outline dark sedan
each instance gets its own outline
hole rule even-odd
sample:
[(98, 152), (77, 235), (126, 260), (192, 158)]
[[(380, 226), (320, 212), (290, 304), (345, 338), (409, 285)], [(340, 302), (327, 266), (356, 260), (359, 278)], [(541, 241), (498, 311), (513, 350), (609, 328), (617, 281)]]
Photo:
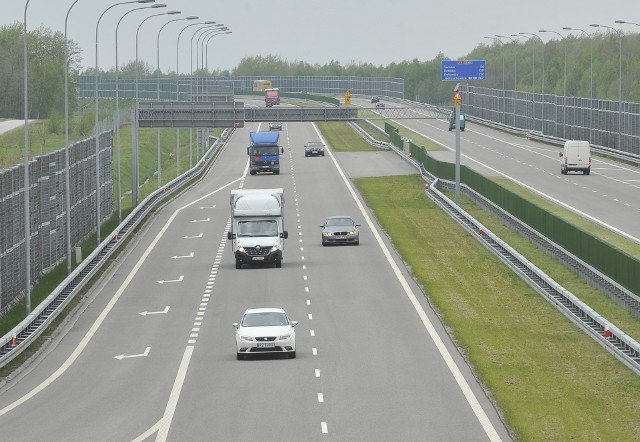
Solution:
[(359, 245), (359, 225), (349, 216), (331, 216), (326, 219), (324, 223), (320, 226), (322, 229), (322, 235), (321, 239), (323, 247), (330, 244), (348, 244)]
[(316, 141), (312, 141), (305, 144), (305, 157), (312, 156), (324, 156), (325, 152), (324, 151), (325, 145), (321, 142)]

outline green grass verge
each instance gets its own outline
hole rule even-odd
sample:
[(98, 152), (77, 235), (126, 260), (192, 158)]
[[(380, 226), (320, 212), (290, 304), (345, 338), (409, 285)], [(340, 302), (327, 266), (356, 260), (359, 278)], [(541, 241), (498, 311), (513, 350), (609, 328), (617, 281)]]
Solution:
[[(422, 193), (424, 185), (420, 176), (407, 176), (357, 179), (357, 185), (375, 214), (450, 329), (455, 339), (473, 366), (479, 378), (488, 388), (509, 425), (519, 440), (637, 440), (640, 436), (640, 379), (566, 318), (453, 221)], [(462, 207), (470, 208), (471, 202), (466, 201)], [(476, 210), (474, 216), (487, 218)]]
[(379, 149), (370, 145), (350, 127), (347, 123), (339, 122), (321, 122), (316, 123), (318, 127), (323, 133), (327, 141), (336, 152), (351, 152), (374, 151), (378, 151)]

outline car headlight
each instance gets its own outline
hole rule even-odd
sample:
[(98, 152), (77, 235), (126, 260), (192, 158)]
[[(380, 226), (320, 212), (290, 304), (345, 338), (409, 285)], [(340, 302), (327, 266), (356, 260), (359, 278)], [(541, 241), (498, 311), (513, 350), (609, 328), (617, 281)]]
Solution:
[(254, 340), (253, 337), (246, 335), (240, 335), (239, 337), (241, 341), (246, 341), (250, 342)]
[(282, 335), (278, 337), (278, 340), (286, 340), (291, 338), (293, 334), (291, 333), (283, 335)]
[(323, 236), (331, 236), (334, 234), (331, 232), (323, 232)]
[(358, 233), (355, 231), (350, 231), (349, 234), (351, 235), (355, 235)]
[(280, 245), (279, 244), (275, 244), (270, 250), (271, 253), (278, 251), (280, 249)]
[(241, 246), (238, 246), (237, 251), (239, 252), (243, 252), (245, 251), (243, 246), (239, 245)]

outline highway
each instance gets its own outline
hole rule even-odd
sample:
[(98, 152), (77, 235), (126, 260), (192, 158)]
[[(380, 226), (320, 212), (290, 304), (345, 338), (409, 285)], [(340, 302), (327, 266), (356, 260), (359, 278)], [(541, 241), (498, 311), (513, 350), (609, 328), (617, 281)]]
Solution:
[[(487, 175), (506, 178), (559, 205), (614, 231), (630, 240), (640, 243), (640, 169), (593, 155), (590, 176), (572, 172), (565, 176), (560, 173), (560, 147), (546, 144), (479, 125), (467, 120), (466, 129), (461, 135), (461, 163)], [(455, 132), (448, 132), (448, 121), (432, 119), (405, 119), (394, 122), (445, 146), (445, 151), (430, 153), (438, 159), (455, 163)], [(354, 103), (363, 107), (372, 107), (370, 100), (356, 99)], [(404, 105), (388, 102), (387, 107)], [(376, 109), (383, 117), (386, 111)]]
[[(3, 440), (85, 441), (90, 440), (189, 440), (270, 441), (511, 440), (507, 429), (422, 294), (348, 178), (357, 176), (416, 173), (391, 152), (333, 155), (304, 158), (303, 143), (321, 138), (313, 125), (308, 123), (286, 123), (280, 137), (285, 150), (281, 175), (248, 176), (246, 147), (252, 124), (234, 134), (205, 178), (157, 211), (101, 281), (36, 362), (15, 376), (0, 393), (0, 422)], [(228, 237), (230, 189), (237, 188), (285, 188), (287, 239), (282, 268), (244, 268), (236, 271)], [(244, 310), (251, 307), (283, 307), (292, 320), (297, 320), (297, 358), (262, 357), (244, 361), (236, 361), (233, 322), (238, 322)], [(351, 215), (362, 225), (360, 246), (321, 247), (319, 226), (327, 215)], [(435, 122), (411, 122), (422, 128)]]

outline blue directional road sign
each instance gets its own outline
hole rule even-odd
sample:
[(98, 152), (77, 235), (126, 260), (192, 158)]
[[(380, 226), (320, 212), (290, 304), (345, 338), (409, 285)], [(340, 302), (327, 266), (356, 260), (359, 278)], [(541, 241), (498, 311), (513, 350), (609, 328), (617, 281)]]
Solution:
[(442, 81), (458, 81), (481, 80), (486, 80), (486, 60), (442, 60)]

